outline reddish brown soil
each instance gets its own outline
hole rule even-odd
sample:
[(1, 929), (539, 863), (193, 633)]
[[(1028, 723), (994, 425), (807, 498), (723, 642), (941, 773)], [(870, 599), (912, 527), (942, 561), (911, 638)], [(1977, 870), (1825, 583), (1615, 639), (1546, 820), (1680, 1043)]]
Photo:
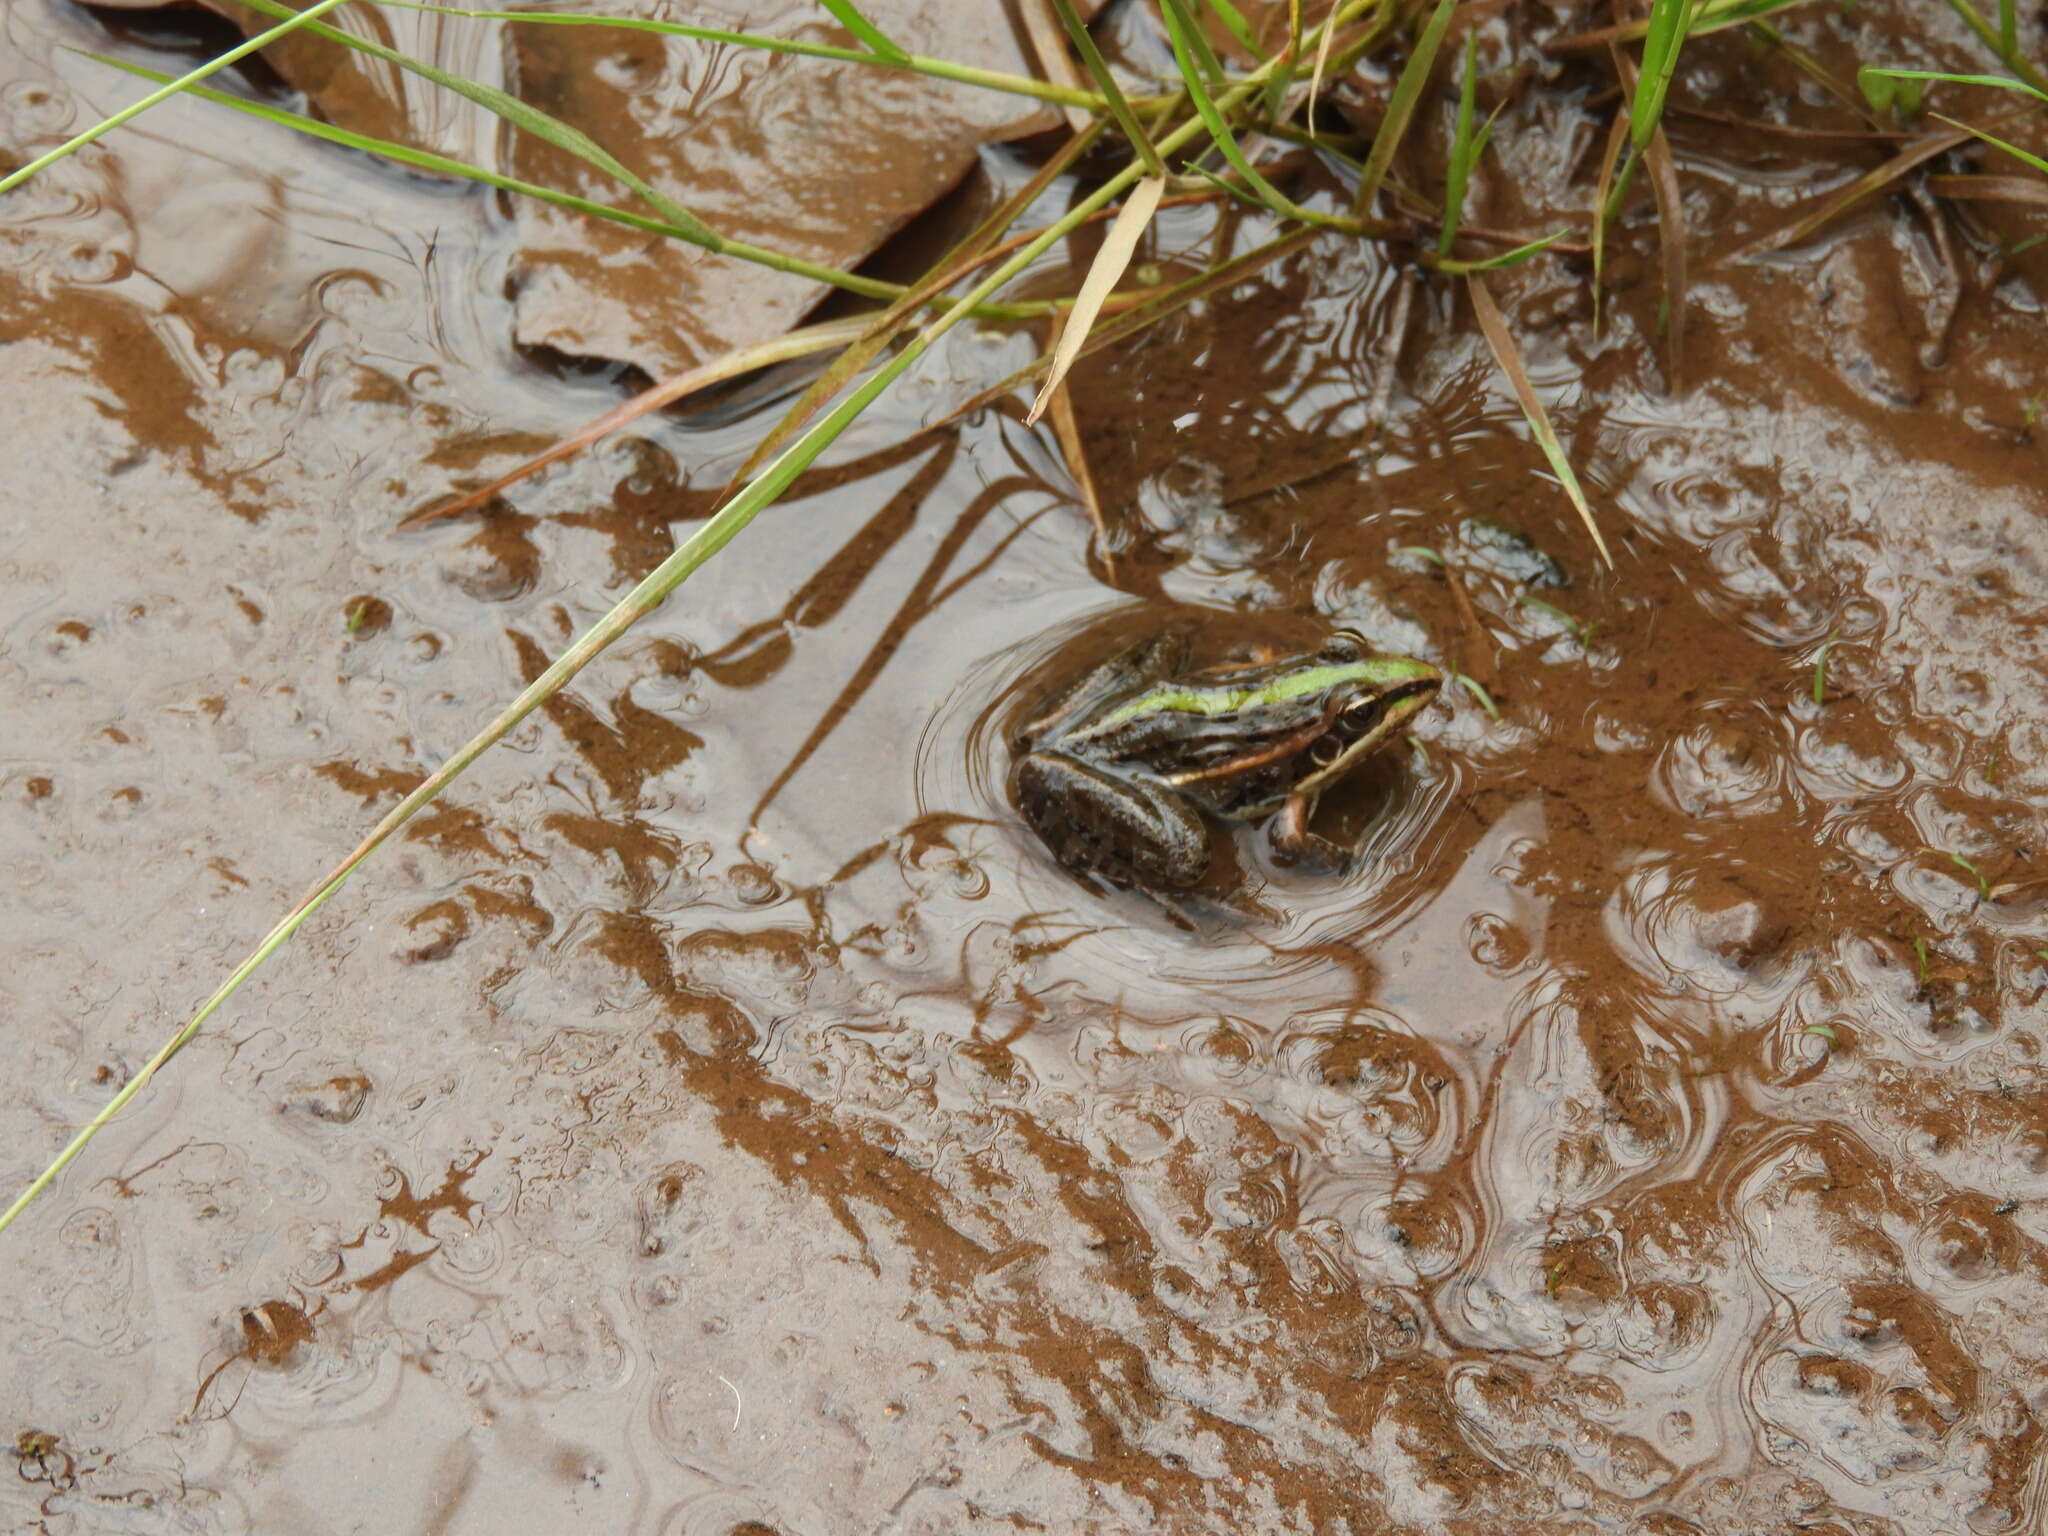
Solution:
[[(18, 1440), (0, 1526), (34, 1532), (1287, 1532), (2038, 1533), (2048, 1392), (2048, 842), (2048, 464), (2032, 418), (2048, 382), (2046, 249), (2001, 259), (2020, 222), (1906, 184), (1781, 256), (1730, 261), (1889, 150), (1674, 115), (1693, 265), (1680, 368), (1656, 336), (1659, 247), (1646, 196), (1616, 241), (1613, 295), (1596, 335), (1583, 259), (1542, 260), (1493, 284), (1617, 555), (1603, 572), (1479, 339), (1461, 289), (1366, 246), (1319, 243), (1085, 370), (1074, 398), (1112, 537), (1097, 553), (1052, 438), (999, 411), (921, 438), (915, 429), (1028, 357), (1027, 340), (963, 334), (807, 482), (362, 872), (0, 1242), (0, 1427)], [(688, 529), (773, 417), (770, 407), (647, 425), (474, 517), (400, 534), (399, 519), (616, 403), (622, 380), (549, 368), (513, 349), (517, 227), (494, 202), (180, 105), (0, 201), (0, 679), (1, 1187), (27, 1181), (319, 873)], [(1225, 834), (1228, 897), (1185, 915), (1086, 893), (1047, 859), (1005, 799), (1005, 726), (1043, 678), (1190, 610), (1230, 634), (1287, 638), (1334, 620), (1467, 675), (1422, 721), (1420, 743), (1329, 800), (1321, 825), (1364, 844), (1349, 872), (1282, 869), (1256, 833)], [(1612, 104), (1574, 64), (1510, 108), (1474, 217), (1535, 230), (1586, 204)], [(87, 12), (28, 0), (5, 14), (0, 154), (20, 156), (117, 99), (62, 45), (109, 46)], [(1679, 103), (1831, 133), (1855, 120), (1732, 33), (1690, 53)], [(1799, 11), (1787, 34), (1840, 71), (1949, 16), (1901, 3)], [(1259, 238), (1201, 209), (1172, 215), (1152, 256), (1171, 270)], [(1488, 525), (1517, 529), (1566, 579), (1543, 586)], [(1513, 11), (1487, 46), (1530, 50), (1535, 16)]]

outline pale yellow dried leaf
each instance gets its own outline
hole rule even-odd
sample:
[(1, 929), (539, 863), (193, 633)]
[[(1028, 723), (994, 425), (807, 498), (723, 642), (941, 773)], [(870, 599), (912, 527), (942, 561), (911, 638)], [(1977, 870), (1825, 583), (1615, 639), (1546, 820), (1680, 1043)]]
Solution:
[(1124, 273), (1166, 189), (1163, 178), (1146, 178), (1133, 186), (1092, 263), (1059, 338), (1050, 371), (1027, 417), (1027, 425), (1037, 424), (1081, 350), (1104, 303)]

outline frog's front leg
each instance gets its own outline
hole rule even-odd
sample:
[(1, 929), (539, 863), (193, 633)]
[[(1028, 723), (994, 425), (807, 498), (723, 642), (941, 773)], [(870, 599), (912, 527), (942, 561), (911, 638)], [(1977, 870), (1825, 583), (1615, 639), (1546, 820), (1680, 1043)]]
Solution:
[(1267, 822), (1267, 833), (1279, 863), (1288, 864), (1309, 861), (1323, 862), (1341, 870), (1347, 866), (1355, 851), (1312, 831), (1309, 824), (1315, 808), (1316, 795), (1298, 793), (1288, 797)]
[(1018, 801), (1033, 827), (1061, 863), (1073, 869), (1099, 872), (1111, 880), (1167, 889), (1183, 889), (1195, 885), (1207, 869), (1211, 853), (1208, 830), (1197, 811), (1181, 797), (1147, 778), (1114, 774), (1082, 759), (1054, 751), (1037, 751), (1022, 757), (1017, 770)]

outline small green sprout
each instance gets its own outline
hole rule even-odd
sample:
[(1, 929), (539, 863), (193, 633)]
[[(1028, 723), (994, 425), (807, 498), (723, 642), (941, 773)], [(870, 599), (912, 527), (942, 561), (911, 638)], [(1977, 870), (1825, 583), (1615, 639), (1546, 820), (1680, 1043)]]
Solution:
[(1823, 642), (1818, 652), (1813, 675), (1812, 696), (1816, 706), (1825, 706), (1826, 668), (1829, 653), (1836, 641), (1836, 632), (1831, 630)]
[(1471, 693), (1491, 719), (1496, 720), (1500, 719), (1500, 710), (1488, 691), (1478, 682), (1462, 672), (1452, 671), (1448, 675)]
[(1971, 876), (1977, 884), (1979, 903), (1990, 900), (1990, 888), (1988, 880), (1973, 861), (1959, 853), (1922, 844), (1922, 852), (1940, 854)]

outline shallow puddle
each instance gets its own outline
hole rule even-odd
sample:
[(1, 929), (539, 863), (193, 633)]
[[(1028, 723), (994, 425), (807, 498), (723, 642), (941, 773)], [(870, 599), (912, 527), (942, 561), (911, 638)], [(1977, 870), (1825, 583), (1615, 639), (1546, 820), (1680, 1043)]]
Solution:
[[(0, 1408), (22, 1475), (0, 1486), (8, 1528), (48, 1531), (1247, 1532), (2013, 1532), (2042, 1530), (2048, 1382), (2048, 942), (2040, 811), (2048, 796), (2048, 476), (2028, 405), (2045, 387), (2042, 248), (2005, 262), (1950, 202), (1885, 197), (1782, 256), (1730, 262), (1882, 151), (1674, 116), (1697, 251), (1677, 380), (1657, 327), (1656, 236), (1646, 213), (1625, 230), (1597, 337), (1584, 260), (1535, 263), (1494, 283), (1617, 557), (1603, 572), (1451, 283), (1332, 238), (1083, 367), (1073, 397), (1110, 537), (1098, 548), (1052, 435), (995, 410), (919, 431), (1034, 355), (1031, 337), (958, 331), (809, 479), (370, 863), (0, 1242)], [(320, 873), (701, 518), (776, 413), (773, 398), (639, 426), (465, 520), (396, 525), (615, 405), (627, 379), (514, 349), (521, 224), (502, 205), (180, 103), (0, 202), (0, 388), (14, 445), (0, 492), (0, 847), (8, 882), (0, 1177), (24, 1184)], [(1349, 868), (1286, 862), (1258, 829), (1222, 831), (1209, 880), (1174, 902), (1086, 888), (1051, 860), (1010, 803), (1011, 733), (1056, 680), (1174, 622), (1215, 644), (1297, 645), (1335, 623), (1459, 674), (1396, 751), (1324, 798), (1317, 829), (1362, 849)], [(1517, 104), (1476, 218), (1531, 229), (1583, 210), (1609, 107), (1569, 72)], [(66, 47), (110, 46), (90, 12), (29, 0), (6, 13), (0, 151), (14, 156), (124, 100)], [(1689, 50), (1685, 98), (1811, 130), (1832, 120), (1731, 33)], [(1149, 257), (1170, 273), (1258, 243), (1242, 218), (1173, 208)], [(1911, 7), (1794, 12), (1802, 45), (1848, 71)], [(1029, 175), (1030, 147), (984, 151), (993, 181)]]

